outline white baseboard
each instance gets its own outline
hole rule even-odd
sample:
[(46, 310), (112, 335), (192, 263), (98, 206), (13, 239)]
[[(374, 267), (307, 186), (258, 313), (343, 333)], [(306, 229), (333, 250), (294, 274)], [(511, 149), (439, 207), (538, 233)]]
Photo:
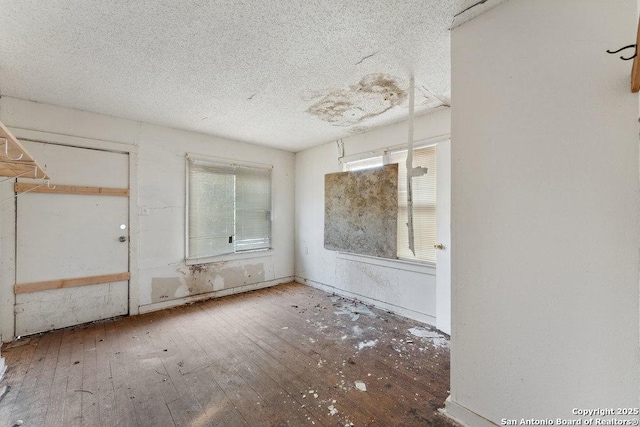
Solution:
[(6, 367), (5, 360), (3, 357), (0, 357), (0, 380), (1, 382), (3, 378), (6, 371)]
[(496, 424), (478, 414), (451, 400), (451, 395), (446, 400), (445, 405), (445, 409), (441, 411), (441, 413), (464, 427), (496, 427)]
[(139, 306), (139, 314), (147, 313), (198, 301), (221, 297), (230, 295), (240, 293), (256, 290), (294, 281), (294, 277), (285, 277), (283, 278), (247, 285), (235, 287), (207, 293), (154, 303)]
[(333, 293), (348, 298), (357, 299), (365, 303), (407, 318), (431, 325), (431, 326), (435, 327), (436, 323), (435, 317), (424, 313), (417, 312), (413, 310), (391, 304), (359, 294), (347, 291), (322, 283), (296, 276), (295, 281), (301, 284), (310, 286), (324, 291)]

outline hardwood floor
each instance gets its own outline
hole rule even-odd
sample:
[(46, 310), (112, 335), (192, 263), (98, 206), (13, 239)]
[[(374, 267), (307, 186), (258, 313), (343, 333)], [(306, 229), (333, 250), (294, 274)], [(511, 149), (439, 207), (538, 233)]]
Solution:
[(24, 426), (293, 426), (449, 426), (453, 424), (437, 412), (449, 393), (449, 340), (421, 324), (299, 284), (286, 284), (263, 290), (211, 300), (149, 314), (99, 322), (37, 335), (3, 346), (2, 353), (9, 367), (4, 382), (11, 387), (0, 403), (0, 423), (12, 427), (21, 419)]

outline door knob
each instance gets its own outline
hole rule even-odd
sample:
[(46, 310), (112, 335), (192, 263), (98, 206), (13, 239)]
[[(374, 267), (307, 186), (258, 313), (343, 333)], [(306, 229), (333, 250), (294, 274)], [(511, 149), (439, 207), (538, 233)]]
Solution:
[(120, 242), (126, 242), (127, 240), (126, 236), (120, 236), (119, 239)]
[(441, 243), (436, 243), (438, 244), (434, 244), (434, 248), (438, 250), (442, 250), (446, 247)]

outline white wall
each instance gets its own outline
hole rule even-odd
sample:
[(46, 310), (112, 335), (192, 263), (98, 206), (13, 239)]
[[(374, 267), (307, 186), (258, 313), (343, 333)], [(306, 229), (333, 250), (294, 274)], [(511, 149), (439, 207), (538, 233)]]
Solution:
[[(1, 350), (0, 353), (0, 382), (3, 379), (6, 368), (5, 360), (1, 355)], [(2, 245), (0, 245), (0, 260), (2, 257)], [(2, 306), (2, 294), (0, 294), (0, 306)], [(1, 332), (0, 334), (0, 347), (2, 343), (1, 336)], [(1, 326), (2, 319), (0, 316), (0, 324)], [(0, 225), (0, 230), (1, 228), (1, 223)]]
[[(296, 195), (295, 199), (296, 243), (295, 261), (297, 281), (365, 301), (417, 320), (436, 324), (436, 290), (435, 267), (405, 262), (341, 253), (324, 249), (324, 174), (342, 171), (342, 166), (338, 159), (339, 153), (336, 141), (296, 153)], [(406, 144), (408, 128), (406, 121), (344, 139), (344, 154), (346, 158), (374, 153), (381, 154), (381, 149)], [(416, 118), (415, 123), (415, 140), (436, 140), (441, 137), (448, 137), (450, 130), (450, 111), (445, 110)]]
[(632, 43), (636, 38), (637, 16), (635, 0), (511, 0), (452, 31), (452, 307), (451, 397), (446, 410), (471, 425), (500, 424), (503, 418), (574, 418), (572, 408), (639, 408), (639, 373), (638, 178), (638, 99), (629, 89), (630, 64), (604, 52)]
[[(141, 293), (141, 305), (156, 303), (168, 287), (172, 289), (171, 281), (181, 285), (180, 293), (184, 288), (183, 278), (190, 275), (202, 282), (211, 281), (219, 274), (227, 279), (226, 288), (254, 282), (258, 277), (264, 277), (264, 281), (281, 281), (292, 278), (294, 269), (293, 264), (294, 154), (268, 148), (228, 141), (151, 126), (144, 126), (139, 136), (140, 151), (139, 156), (139, 207), (142, 214), (140, 218), (140, 283), (151, 284), (151, 292)], [(273, 232), (271, 253), (250, 258), (226, 256), (224, 262), (209, 264), (209, 272), (195, 272), (184, 264), (184, 215), (185, 167), (184, 156), (186, 152), (235, 160), (273, 165)], [(258, 274), (253, 276), (249, 270), (256, 270)], [(168, 223), (176, 226), (167, 227)]]
[[(45, 141), (87, 146), (100, 146), (102, 141), (110, 141), (106, 146), (131, 148), (135, 179), (132, 188), (132, 204), (137, 207), (130, 227), (132, 235), (132, 265), (138, 266), (132, 271), (131, 296), (133, 314), (182, 303), (191, 299), (211, 295), (213, 278), (224, 277), (224, 284), (214, 287), (216, 296), (292, 280), (294, 275), (293, 228), (295, 154), (244, 143), (54, 106), (3, 97), (0, 101), (0, 120), (15, 131), (17, 136), (27, 136)], [(228, 256), (206, 266), (204, 270), (191, 268), (184, 263), (185, 185), (185, 153), (197, 154), (238, 161), (273, 165), (273, 250), (253, 257)], [(11, 247), (13, 236), (4, 233), (2, 244), (2, 277), (0, 292), (2, 340), (12, 339), (12, 310), (13, 282), (11, 273), (13, 257), (4, 250)], [(2, 219), (12, 215), (13, 205), (9, 203), (2, 205)]]

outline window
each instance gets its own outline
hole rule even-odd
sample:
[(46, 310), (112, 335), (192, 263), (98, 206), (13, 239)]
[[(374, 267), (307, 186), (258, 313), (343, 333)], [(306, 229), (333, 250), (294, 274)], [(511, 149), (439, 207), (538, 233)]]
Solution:
[(187, 259), (198, 259), (225, 254), (231, 254), (245, 251), (269, 249), (271, 245), (271, 168), (263, 167), (251, 167), (232, 164), (219, 163), (187, 157)]
[[(436, 146), (415, 149), (413, 154), (414, 166), (428, 167), (428, 174), (413, 178), (413, 208), (415, 256), (409, 248), (408, 234), (407, 177), (406, 160), (407, 150), (396, 151), (388, 154), (388, 164), (398, 163), (398, 199), (397, 254), (398, 258), (404, 259), (435, 262), (436, 224)], [(374, 167), (383, 166), (383, 155), (345, 163), (345, 171), (351, 171)]]

